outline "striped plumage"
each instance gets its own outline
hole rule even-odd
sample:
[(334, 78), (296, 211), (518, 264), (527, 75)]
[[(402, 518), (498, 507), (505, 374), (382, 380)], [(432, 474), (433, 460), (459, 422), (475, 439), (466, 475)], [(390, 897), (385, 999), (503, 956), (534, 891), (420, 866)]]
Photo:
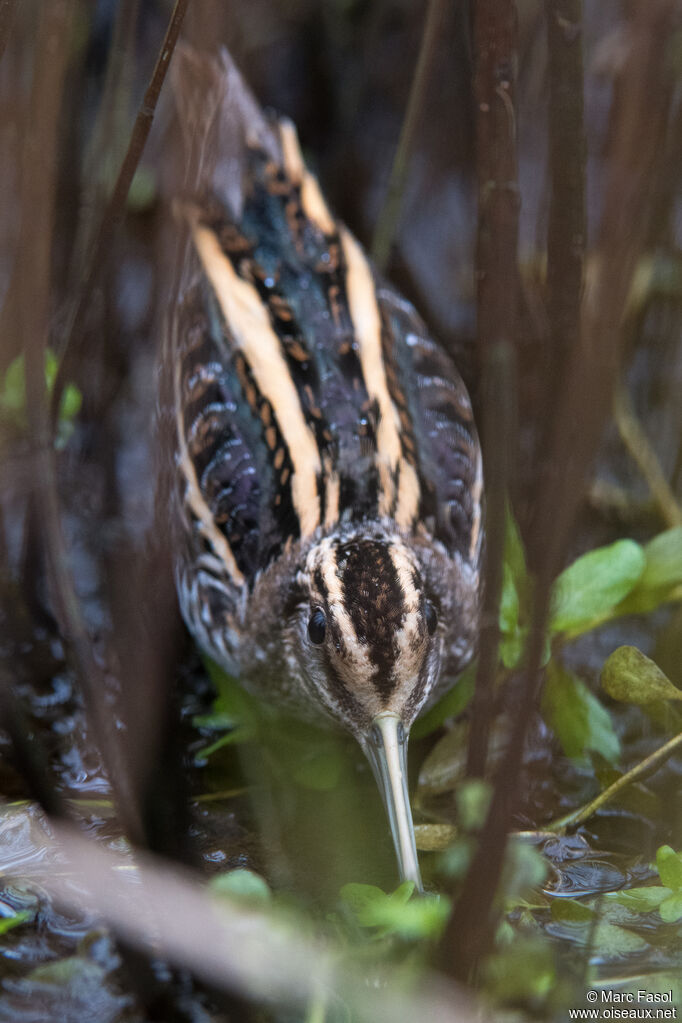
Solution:
[[(408, 729), (422, 708), (450, 686), (473, 652), (477, 621), (481, 535), (481, 458), (468, 394), (453, 364), (430, 338), (412, 306), (379, 279), (357, 241), (329, 212), (317, 183), (304, 164), (292, 124), (263, 116), (225, 51), (218, 59), (201, 58), (184, 48), (178, 55), (175, 82), (181, 124), (190, 146), (190, 184), (175, 208), (187, 234), (162, 364), (167, 405), (172, 408), (177, 487), (173, 491), (178, 590), (184, 617), (201, 646), (253, 691), (301, 716), (332, 718), (355, 734), (381, 777), (383, 745), (404, 749)], [(399, 850), (403, 872), (418, 879), (417, 862), (407, 867)]]

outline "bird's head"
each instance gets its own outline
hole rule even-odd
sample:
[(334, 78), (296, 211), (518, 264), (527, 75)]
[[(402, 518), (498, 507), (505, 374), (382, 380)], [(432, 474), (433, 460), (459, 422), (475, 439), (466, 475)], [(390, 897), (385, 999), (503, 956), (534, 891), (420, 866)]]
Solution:
[(436, 599), (427, 592), (416, 554), (399, 534), (358, 531), (324, 537), (310, 549), (297, 579), (299, 599), (288, 635), (288, 660), (310, 692), (311, 699), (321, 701), (329, 714), (355, 735), (371, 763), (384, 798), (403, 876), (420, 884), (406, 780), (406, 749), (409, 729), (438, 679), (443, 645)]

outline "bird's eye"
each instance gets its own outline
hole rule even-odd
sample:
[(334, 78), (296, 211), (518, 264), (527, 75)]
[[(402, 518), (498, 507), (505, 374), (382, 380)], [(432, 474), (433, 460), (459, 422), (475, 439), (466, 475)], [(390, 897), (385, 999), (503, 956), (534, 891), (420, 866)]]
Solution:
[(308, 633), (310, 640), (313, 644), (319, 645), (324, 641), (326, 629), (326, 620), (324, 612), (319, 607), (312, 612), (308, 625)]
[(433, 604), (428, 600), (425, 605), (425, 611), (424, 611), (427, 628), (429, 635), (433, 636), (436, 630), (438, 622), (438, 614)]

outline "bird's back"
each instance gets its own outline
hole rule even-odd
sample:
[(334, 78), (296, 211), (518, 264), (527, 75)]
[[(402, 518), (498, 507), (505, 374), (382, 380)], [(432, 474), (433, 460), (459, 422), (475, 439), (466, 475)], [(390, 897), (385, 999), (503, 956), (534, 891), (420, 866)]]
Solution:
[(237, 602), (286, 551), (348, 523), (390, 522), (405, 535), (424, 537), (477, 573), (481, 542), (481, 461), (468, 394), (453, 364), (428, 333), (411, 305), (380, 280), (356, 239), (330, 213), (317, 183), (304, 164), (292, 124), (264, 117), (225, 52), (215, 61), (181, 53), (177, 72), (181, 122), (191, 142), (192, 178), (177, 208), (189, 231), (177, 304), (163, 363), (171, 384), (181, 485), (186, 568), (216, 576)]

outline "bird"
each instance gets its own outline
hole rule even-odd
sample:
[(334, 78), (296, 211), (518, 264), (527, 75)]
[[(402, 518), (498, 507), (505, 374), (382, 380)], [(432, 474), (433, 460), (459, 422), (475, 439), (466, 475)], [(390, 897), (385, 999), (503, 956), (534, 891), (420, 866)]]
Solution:
[(481, 589), (483, 470), (471, 401), (457, 369), (408, 301), (382, 278), (351, 231), (335, 218), (304, 159), (293, 122), (262, 110), (226, 49), (204, 54), (183, 43), (176, 51), (171, 70), (179, 124), (185, 145), (184, 178), (172, 203), (178, 239), (177, 268), (160, 358), (161, 407), (168, 429), (171, 467), (164, 512), (169, 516), (180, 610), (199, 647), (250, 691), (290, 715), (347, 730), (355, 737), (371, 764), (387, 813), (401, 878), (423, 891), (407, 782), (407, 743), (413, 721), (453, 685), (476, 651)]

